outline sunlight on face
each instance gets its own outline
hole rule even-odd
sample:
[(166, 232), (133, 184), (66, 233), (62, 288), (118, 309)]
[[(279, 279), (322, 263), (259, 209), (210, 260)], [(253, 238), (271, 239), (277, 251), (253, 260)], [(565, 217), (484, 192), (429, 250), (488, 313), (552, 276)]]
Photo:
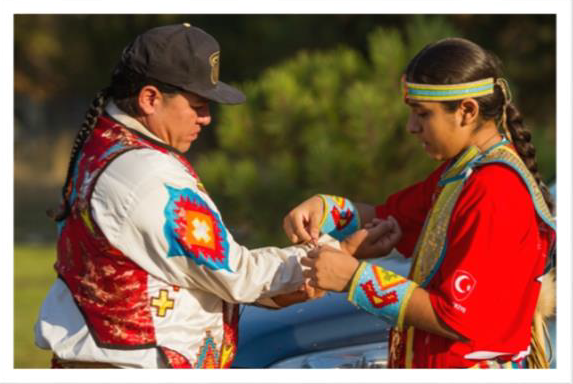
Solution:
[(206, 126), (211, 122), (211, 118), (208, 100), (191, 93), (177, 94), (170, 97), (163, 97), (162, 101), (157, 113), (157, 128), (158, 136), (180, 152), (186, 152), (190, 147), (192, 142), (196, 140), (202, 128)]
[(471, 129), (463, 129), (456, 118), (457, 111), (449, 112), (446, 110), (441, 102), (418, 102), (408, 101), (407, 103), (410, 108), (410, 114), (408, 119), (407, 128), (409, 132), (416, 136), (429, 156), (437, 160), (446, 160), (454, 157), (458, 154), (470, 144), (470, 139)]

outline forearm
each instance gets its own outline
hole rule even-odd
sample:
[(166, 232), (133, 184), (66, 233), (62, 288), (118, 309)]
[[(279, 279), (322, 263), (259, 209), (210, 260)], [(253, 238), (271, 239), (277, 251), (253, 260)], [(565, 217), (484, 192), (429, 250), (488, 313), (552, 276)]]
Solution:
[(367, 223), (371, 222), (376, 216), (376, 212), (375, 207), (376, 206), (365, 203), (363, 203), (355, 202), (354, 204), (359, 215), (362, 227)]
[(405, 326), (410, 326), (451, 339), (464, 340), (462, 336), (451, 329), (437, 316), (432, 306), (429, 293), (414, 282), (381, 267), (364, 262), (356, 271), (350, 287), (348, 299), (359, 307), (371, 313), (388, 321), (393, 325), (401, 329)]
[(405, 325), (410, 326), (451, 339), (458, 340), (464, 340), (464, 338), (445, 324), (436, 314), (431, 303), (429, 293), (422, 288), (418, 287), (413, 291), (405, 309), (404, 322)]

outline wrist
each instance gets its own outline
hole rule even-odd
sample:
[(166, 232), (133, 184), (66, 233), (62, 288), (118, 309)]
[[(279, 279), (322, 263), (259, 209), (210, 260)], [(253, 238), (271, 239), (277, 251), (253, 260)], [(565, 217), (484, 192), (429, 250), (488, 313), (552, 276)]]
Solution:
[(354, 258), (352, 258), (351, 265), (352, 265), (349, 269), (351, 272), (350, 277), (349, 275), (348, 281), (346, 285), (343, 290), (344, 292), (348, 292), (351, 288), (357, 272), (361, 266), (360, 262)]
[(386, 269), (378, 266), (363, 262), (356, 272), (349, 289), (348, 300), (357, 306), (387, 321), (398, 329), (402, 328), (405, 312), (413, 291), (418, 286), (415, 282)]
[(317, 196), (323, 201), (323, 216), (320, 225), (321, 232), (329, 235), (340, 241), (360, 228), (360, 219), (358, 211), (353, 203), (348, 199), (338, 196), (322, 194)]
[(341, 251), (342, 251), (350, 255), (353, 255), (353, 251), (349, 245), (344, 241), (340, 241), (339, 243)]

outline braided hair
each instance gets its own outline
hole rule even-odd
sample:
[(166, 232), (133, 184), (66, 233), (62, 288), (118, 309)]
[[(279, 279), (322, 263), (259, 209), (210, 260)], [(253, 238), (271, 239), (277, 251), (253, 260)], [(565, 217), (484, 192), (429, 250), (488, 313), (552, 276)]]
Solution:
[(56, 221), (60, 221), (67, 217), (71, 209), (69, 200), (73, 187), (72, 182), (75, 166), (82, 148), (85, 142), (90, 135), (94, 128), (98, 118), (103, 112), (105, 106), (110, 94), (110, 88), (106, 87), (98, 92), (94, 98), (86, 114), (80, 129), (77, 133), (74, 141), (69, 160), (66, 179), (62, 189), (62, 203), (57, 213), (52, 210), (48, 210), (47, 214)]
[[(479, 97), (475, 99), (480, 109), (480, 120), (494, 120), (501, 127), (507, 128), (511, 139), (520, 157), (530, 171), (541, 191), (548, 207), (553, 213), (554, 209), (553, 199), (539, 172), (536, 157), (536, 151), (531, 140), (531, 133), (524, 124), (522, 116), (517, 107), (510, 101), (508, 86), (501, 81), (497, 81), (502, 78), (501, 62), (495, 55), (476, 44), (468, 40), (460, 38), (447, 38), (428, 45), (413, 58), (407, 67), (405, 72), (406, 80), (410, 82), (432, 84), (453, 84), (469, 82), (491, 77), (495, 78), (494, 92), (489, 95)], [(458, 108), (461, 100), (442, 102), (446, 110), (452, 112)]]
[(168, 99), (183, 91), (177, 87), (164, 83), (136, 72), (124, 66), (120, 63), (114, 71), (112, 77), (111, 85), (99, 91), (93, 100), (86, 114), (80, 129), (77, 133), (74, 142), (71, 152), (66, 179), (62, 191), (62, 202), (57, 212), (55, 212), (51, 209), (47, 211), (48, 216), (56, 221), (60, 221), (66, 218), (69, 214), (71, 209), (69, 200), (73, 189), (73, 177), (76, 164), (81, 150), (85, 142), (92, 132), (96, 124), (97, 120), (102, 114), (108, 101), (112, 99), (119, 108), (132, 117), (136, 117), (141, 115), (138, 103), (138, 95), (142, 88), (147, 85), (153, 85)]

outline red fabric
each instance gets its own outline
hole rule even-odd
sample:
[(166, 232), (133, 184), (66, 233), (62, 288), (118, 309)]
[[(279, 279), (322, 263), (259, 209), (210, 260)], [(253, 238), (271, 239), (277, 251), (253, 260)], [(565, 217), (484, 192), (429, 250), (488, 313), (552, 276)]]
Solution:
[(173, 350), (166, 347), (159, 347), (161, 351), (162, 351), (166, 358), (170, 368), (179, 368), (177, 369), (193, 368), (185, 356)]
[[(74, 199), (71, 203), (71, 212), (64, 222), (58, 239), (57, 250), (58, 254), (55, 268), (70, 290), (87, 323), (94, 338), (102, 346), (110, 347), (119, 346), (154, 346), (156, 342), (151, 312), (147, 295), (147, 273), (109, 243), (91, 216), (90, 199), (97, 177), (104, 167), (119, 154), (131, 149), (150, 145), (144, 142), (137, 136), (106, 118), (100, 118), (90, 137), (85, 143), (77, 164), (77, 173), (73, 180)], [(91, 227), (86, 224), (86, 220), (91, 223)]]
[[(139, 148), (149, 148), (170, 154), (178, 159), (185, 168), (198, 182), (200, 189), (201, 184), (191, 165), (182, 155), (160, 145), (145, 139), (105, 116), (101, 116), (92, 133), (86, 142), (79, 157), (76, 173), (73, 179), (73, 190), (70, 214), (60, 226), (57, 248), (58, 255), (55, 268), (70, 290), (87, 323), (92, 335), (100, 346), (110, 348), (140, 348), (157, 346), (149, 298), (147, 292), (148, 273), (111, 245), (91, 215), (90, 199), (98, 176), (112, 160), (122, 153)], [(224, 367), (229, 367), (235, 355), (238, 323), (238, 305), (224, 303), (225, 307), (225, 345), (233, 351)], [(185, 357), (170, 349), (161, 347), (172, 368), (191, 368), (189, 361)]]
[[(530, 341), (530, 328), (540, 285), (535, 279), (542, 274), (549, 247), (554, 238), (553, 231), (542, 231), (546, 227), (536, 216), (533, 203), (524, 183), (515, 171), (506, 166), (497, 164), (476, 168), (466, 183), (453, 210), (447, 235), (447, 250), (440, 268), (427, 287), (435, 314), (450, 327), (470, 340), (466, 343), (455, 341), (416, 329), (414, 334), (413, 355), (413, 367), (468, 367), (476, 364), (479, 360), (464, 359), (466, 354), (478, 351), (504, 352), (509, 353), (505, 358), (527, 349)], [(386, 204), (376, 209), (382, 218), (386, 212), (393, 215), (418, 237), (426, 214), (431, 205), (428, 198), (436, 184), (436, 172), (442, 171), (443, 165), (425, 181), (389, 198)], [(402, 249), (412, 250), (415, 242), (410, 232), (401, 243)], [(413, 208), (408, 212), (408, 205)]]
[(437, 185), (441, 175), (447, 166), (447, 161), (435, 170), (424, 180), (388, 197), (385, 203), (380, 205), (376, 206), (376, 216), (380, 218), (385, 218), (391, 215), (399, 222), (403, 235), (396, 247), (399, 252), (407, 258), (411, 257), (420, 234), (423, 227), (426, 216), (431, 207), (438, 192)]

